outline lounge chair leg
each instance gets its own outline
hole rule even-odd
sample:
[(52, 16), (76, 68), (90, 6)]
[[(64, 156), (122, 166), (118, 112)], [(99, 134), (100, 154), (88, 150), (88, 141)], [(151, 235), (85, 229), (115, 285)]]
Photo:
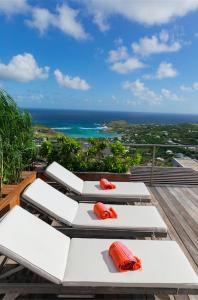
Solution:
[(15, 300), (19, 295), (20, 294), (15, 292), (11, 292), (6, 294), (5, 295), (2, 300)]

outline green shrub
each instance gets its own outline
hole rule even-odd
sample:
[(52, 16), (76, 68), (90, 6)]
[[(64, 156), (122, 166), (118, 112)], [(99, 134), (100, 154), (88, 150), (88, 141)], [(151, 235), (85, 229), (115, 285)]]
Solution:
[(0, 137), (1, 141), (0, 145), (1, 159), (1, 172), (0, 177), (4, 180), (2, 181), (6, 183), (19, 182), (22, 170), (30, 166), (36, 154), (36, 146), (33, 140), (33, 131), (31, 118), (29, 113), (21, 112), (14, 101), (4, 90), (0, 90)]
[(85, 148), (76, 140), (62, 135), (57, 137), (57, 143), (52, 143), (48, 141), (43, 142), (40, 150), (40, 154), (47, 159), (48, 163), (56, 161), (62, 165), (70, 170), (75, 171), (79, 171), (112, 172), (119, 173), (126, 172), (134, 165), (139, 164), (141, 160), (141, 156), (138, 152), (132, 157), (128, 155), (128, 151), (126, 147), (119, 141), (111, 143), (106, 140), (102, 139), (91, 138), (87, 141), (89, 142), (88, 148)]
[(52, 143), (49, 141), (47, 140), (43, 142), (40, 149), (40, 153), (42, 157), (44, 157), (49, 158), (52, 152), (53, 148)]

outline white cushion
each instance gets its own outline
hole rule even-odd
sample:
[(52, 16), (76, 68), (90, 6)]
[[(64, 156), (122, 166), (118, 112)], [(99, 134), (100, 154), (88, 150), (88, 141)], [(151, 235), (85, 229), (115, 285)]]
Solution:
[(140, 271), (121, 273), (117, 271), (111, 259), (108, 254), (109, 247), (114, 240), (91, 239), (70, 239), (39, 219), (29, 213), (20, 207), (16, 206), (3, 217), (0, 221), (0, 252), (28, 268), (39, 275), (55, 283), (62, 283), (66, 286), (77, 286), (81, 285), (88, 286), (116, 286), (178, 288), (198, 287), (198, 278), (187, 259), (175, 241), (127, 240), (121, 241), (142, 259), (143, 269)]
[[(130, 229), (133, 231), (140, 231), (147, 232), (145, 231), (160, 232), (167, 232), (167, 227), (165, 223), (161, 217), (157, 209), (153, 206), (142, 206), (120, 205), (111, 205), (117, 211), (118, 215), (118, 219), (112, 219), (98, 220), (94, 213), (93, 208), (94, 204), (84, 203), (80, 203), (78, 209), (77, 214), (73, 221), (73, 226), (83, 228), (98, 228), (103, 229), (101, 228), (116, 229)], [(109, 207), (109, 205), (106, 206)]]
[(68, 225), (81, 228), (95, 228), (130, 229), (136, 231), (140, 231), (167, 232), (167, 228), (166, 225), (159, 214), (156, 208), (152, 206), (135, 206), (113, 205), (113, 206), (118, 213), (118, 218), (114, 219), (98, 220), (93, 212), (93, 204), (83, 203), (78, 204), (78, 203), (57, 190), (42, 180), (38, 178), (23, 192), (22, 197), (48, 214), (58, 220)]
[(109, 247), (114, 240), (90, 239), (72, 239), (70, 245), (70, 249), (68, 257), (68, 262), (64, 278), (64, 285), (72, 285), (77, 286), (81, 285), (90, 286), (114, 286), (149, 287), (162, 287), (167, 288), (171, 287), (178, 288), (182, 287), (187, 289), (189, 285), (195, 285), (198, 289), (198, 278), (184, 254), (176, 242), (172, 241), (136, 240), (122, 240), (123, 243), (133, 251), (135, 255), (139, 256), (142, 260), (143, 269), (137, 271), (120, 273), (116, 269), (111, 259), (108, 254)]
[(68, 197), (48, 184), (42, 180), (38, 178), (30, 185), (26, 189), (23, 193), (22, 197), (31, 203), (47, 213), (56, 219), (68, 225), (71, 225), (77, 213), (78, 207), (78, 202)]
[(70, 239), (49, 225), (28, 212), (19, 206), (16, 206), (6, 214), (0, 221), (0, 253), (5, 255), (43, 277), (55, 283), (60, 284), (63, 279), (66, 266), (68, 253), (70, 244)]
[(82, 193), (83, 185), (83, 180), (56, 162), (52, 162), (46, 169), (45, 172), (52, 178), (66, 187), (71, 189), (77, 193), (80, 194)]
[(101, 188), (98, 181), (85, 181), (83, 187), (83, 196), (87, 196), (100, 197), (107, 197), (105, 198), (112, 197), (116, 197), (131, 198), (146, 199), (150, 199), (151, 197), (150, 193), (145, 184), (141, 182), (114, 182), (116, 185), (116, 189), (105, 190)]

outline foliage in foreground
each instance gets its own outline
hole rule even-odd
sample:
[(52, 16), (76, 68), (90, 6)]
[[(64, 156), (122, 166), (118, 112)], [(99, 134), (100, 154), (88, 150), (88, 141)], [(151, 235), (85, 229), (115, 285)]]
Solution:
[(128, 155), (128, 150), (120, 141), (116, 141), (112, 143), (108, 142), (107, 140), (91, 138), (88, 140), (88, 144), (86, 148), (81, 145), (78, 141), (72, 138), (61, 135), (57, 138), (57, 144), (49, 141), (43, 141), (40, 151), (40, 155), (47, 160), (48, 164), (54, 161), (60, 162), (59, 163), (70, 170), (75, 171), (85, 171), (112, 172), (119, 173), (126, 172), (134, 165), (138, 165), (141, 160), (141, 156), (137, 151), (133, 157)]
[(14, 101), (4, 90), (0, 90), (0, 178), (2, 178), (4, 183), (17, 183), (20, 179), (21, 174), (22, 170), (26, 168), (31, 165), (32, 161), (35, 156), (36, 152), (36, 147), (33, 141), (33, 134), (32, 123), (31, 118), (29, 113), (25, 112), (21, 112)]

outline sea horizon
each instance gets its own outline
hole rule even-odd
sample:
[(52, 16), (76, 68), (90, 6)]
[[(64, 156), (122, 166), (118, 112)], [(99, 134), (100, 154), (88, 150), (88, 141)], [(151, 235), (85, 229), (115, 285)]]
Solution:
[[(167, 115), (171, 115), (196, 116), (197, 116), (198, 119), (198, 113), (192, 114), (194, 113), (185, 113), (177, 112), (179, 113), (173, 112), (152, 112), (134, 111), (116, 110), (102, 110), (96, 109), (98, 110), (92, 109), (78, 109), (72, 108), (74, 109), (66, 108), (57, 108), (33, 107), (18, 107), (24, 111), (32, 111), (36, 110), (45, 111), (75, 111), (92, 112), (96, 112), (117, 113), (140, 114), (158, 114)], [(198, 123), (198, 120), (197, 121)]]
[(141, 112), (106, 111), (92, 110), (59, 109), (30, 108), (23, 108), (24, 111), (29, 111), (32, 116), (33, 124), (41, 124), (53, 129), (58, 132), (61, 132), (69, 136), (77, 138), (86, 138), (90, 137), (107, 138), (112, 138), (118, 135), (114, 133), (106, 132), (106, 126), (109, 122), (114, 121), (123, 120), (128, 122), (132, 124), (165, 124), (194, 123), (198, 123), (198, 115), (188, 114), (161, 113)]

